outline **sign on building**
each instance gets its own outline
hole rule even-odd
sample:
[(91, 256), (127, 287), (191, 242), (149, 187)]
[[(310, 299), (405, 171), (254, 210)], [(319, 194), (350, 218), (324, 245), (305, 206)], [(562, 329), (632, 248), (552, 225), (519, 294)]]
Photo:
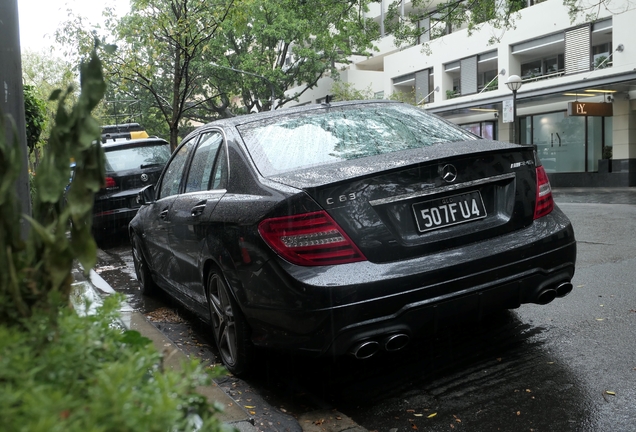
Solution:
[(568, 102), (568, 116), (595, 116), (608, 117), (613, 115), (613, 105), (610, 103), (600, 103), (582, 102), (576, 101), (578, 102)]
[(512, 99), (507, 99), (509, 100), (503, 100), (502, 103), (502, 115), (503, 123), (512, 123), (514, 120), (514, 103)]

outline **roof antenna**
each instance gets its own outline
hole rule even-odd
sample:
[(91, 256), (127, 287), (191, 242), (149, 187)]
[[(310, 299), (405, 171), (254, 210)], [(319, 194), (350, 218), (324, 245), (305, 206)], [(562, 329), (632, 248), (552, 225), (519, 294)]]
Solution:
[(325, 96), (325, 102), (324, 100), (323, 105), (329, 105), (333, 98), (333, 95), (329, 95), (329, 94)]

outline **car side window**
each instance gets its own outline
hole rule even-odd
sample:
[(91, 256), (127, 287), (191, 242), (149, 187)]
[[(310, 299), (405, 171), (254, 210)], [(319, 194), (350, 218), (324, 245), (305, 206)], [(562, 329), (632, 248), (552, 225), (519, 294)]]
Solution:
[(210, 185), (210, 179), (216, 156), (219, 149), (223, 141), (223, 137), (221, 133), (217, 131), (213, 131), (203, 134), (201, 137), (200, 143), (196, 149), (194, 154), (188, 175), (185, 192), (192, 192), (208, 190)]
[(197, 140), (196, 138), (191, 140), (179, 148), (167, 167), (166, 167), (161, 184), (158, 198), (163, 198), (178, 194), (181, 180), (183, 176), (183, 172), (187, 157), (191, 149)]
[(214, 168), (214, 174), (212, 180), (212, 185), (211, 189), (219, 189), (224, 187), (225, 181), (225, 177), (227, 174), (227, 163), (226, 158), (225, 151), (224, 147), (220, 147), (216, 161), (216, 164)]

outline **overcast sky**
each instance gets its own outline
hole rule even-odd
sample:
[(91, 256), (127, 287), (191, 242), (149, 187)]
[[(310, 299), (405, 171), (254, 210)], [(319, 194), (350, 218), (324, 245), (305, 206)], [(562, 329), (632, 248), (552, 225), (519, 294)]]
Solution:
[(99, 1), (89, 0), (18, 0), (18, 7), (20, 19), (20, 41), (22, 50), (47, 51), (54, 42), (54, 34), (59, 25), (67, 19), (67, 9), (72, 9), (75, 14), (84, 16), (91, 22), (99, 22), (101, 18), (101, 11), (108, 5), (115, 6), (119, 15), (125, 14), (129, 7), (129, 0), (103, 0)]

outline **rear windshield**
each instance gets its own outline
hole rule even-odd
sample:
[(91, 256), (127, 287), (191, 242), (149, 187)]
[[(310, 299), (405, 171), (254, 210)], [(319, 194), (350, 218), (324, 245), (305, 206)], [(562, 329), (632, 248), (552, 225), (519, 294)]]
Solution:
[(313, 111), (246, 124), (238, 128), (255, 163), (262, 175), (269, 176), (318, 165), (424, 147), (443, 142), (474, 140), (478, 137), (423, 111), (407, 105), (377, 104), (379, 105), (345, 106)]
[(115, 172), (147, 168), (155, 166), (164, 166), (170, 156), (170, 149), (168, 143), (158, 143), (155, 145), (148, 145), (136, 147), (131, 147), (115, 149), (109, 151), (105, 150), (105, 167), (107, 172)]

